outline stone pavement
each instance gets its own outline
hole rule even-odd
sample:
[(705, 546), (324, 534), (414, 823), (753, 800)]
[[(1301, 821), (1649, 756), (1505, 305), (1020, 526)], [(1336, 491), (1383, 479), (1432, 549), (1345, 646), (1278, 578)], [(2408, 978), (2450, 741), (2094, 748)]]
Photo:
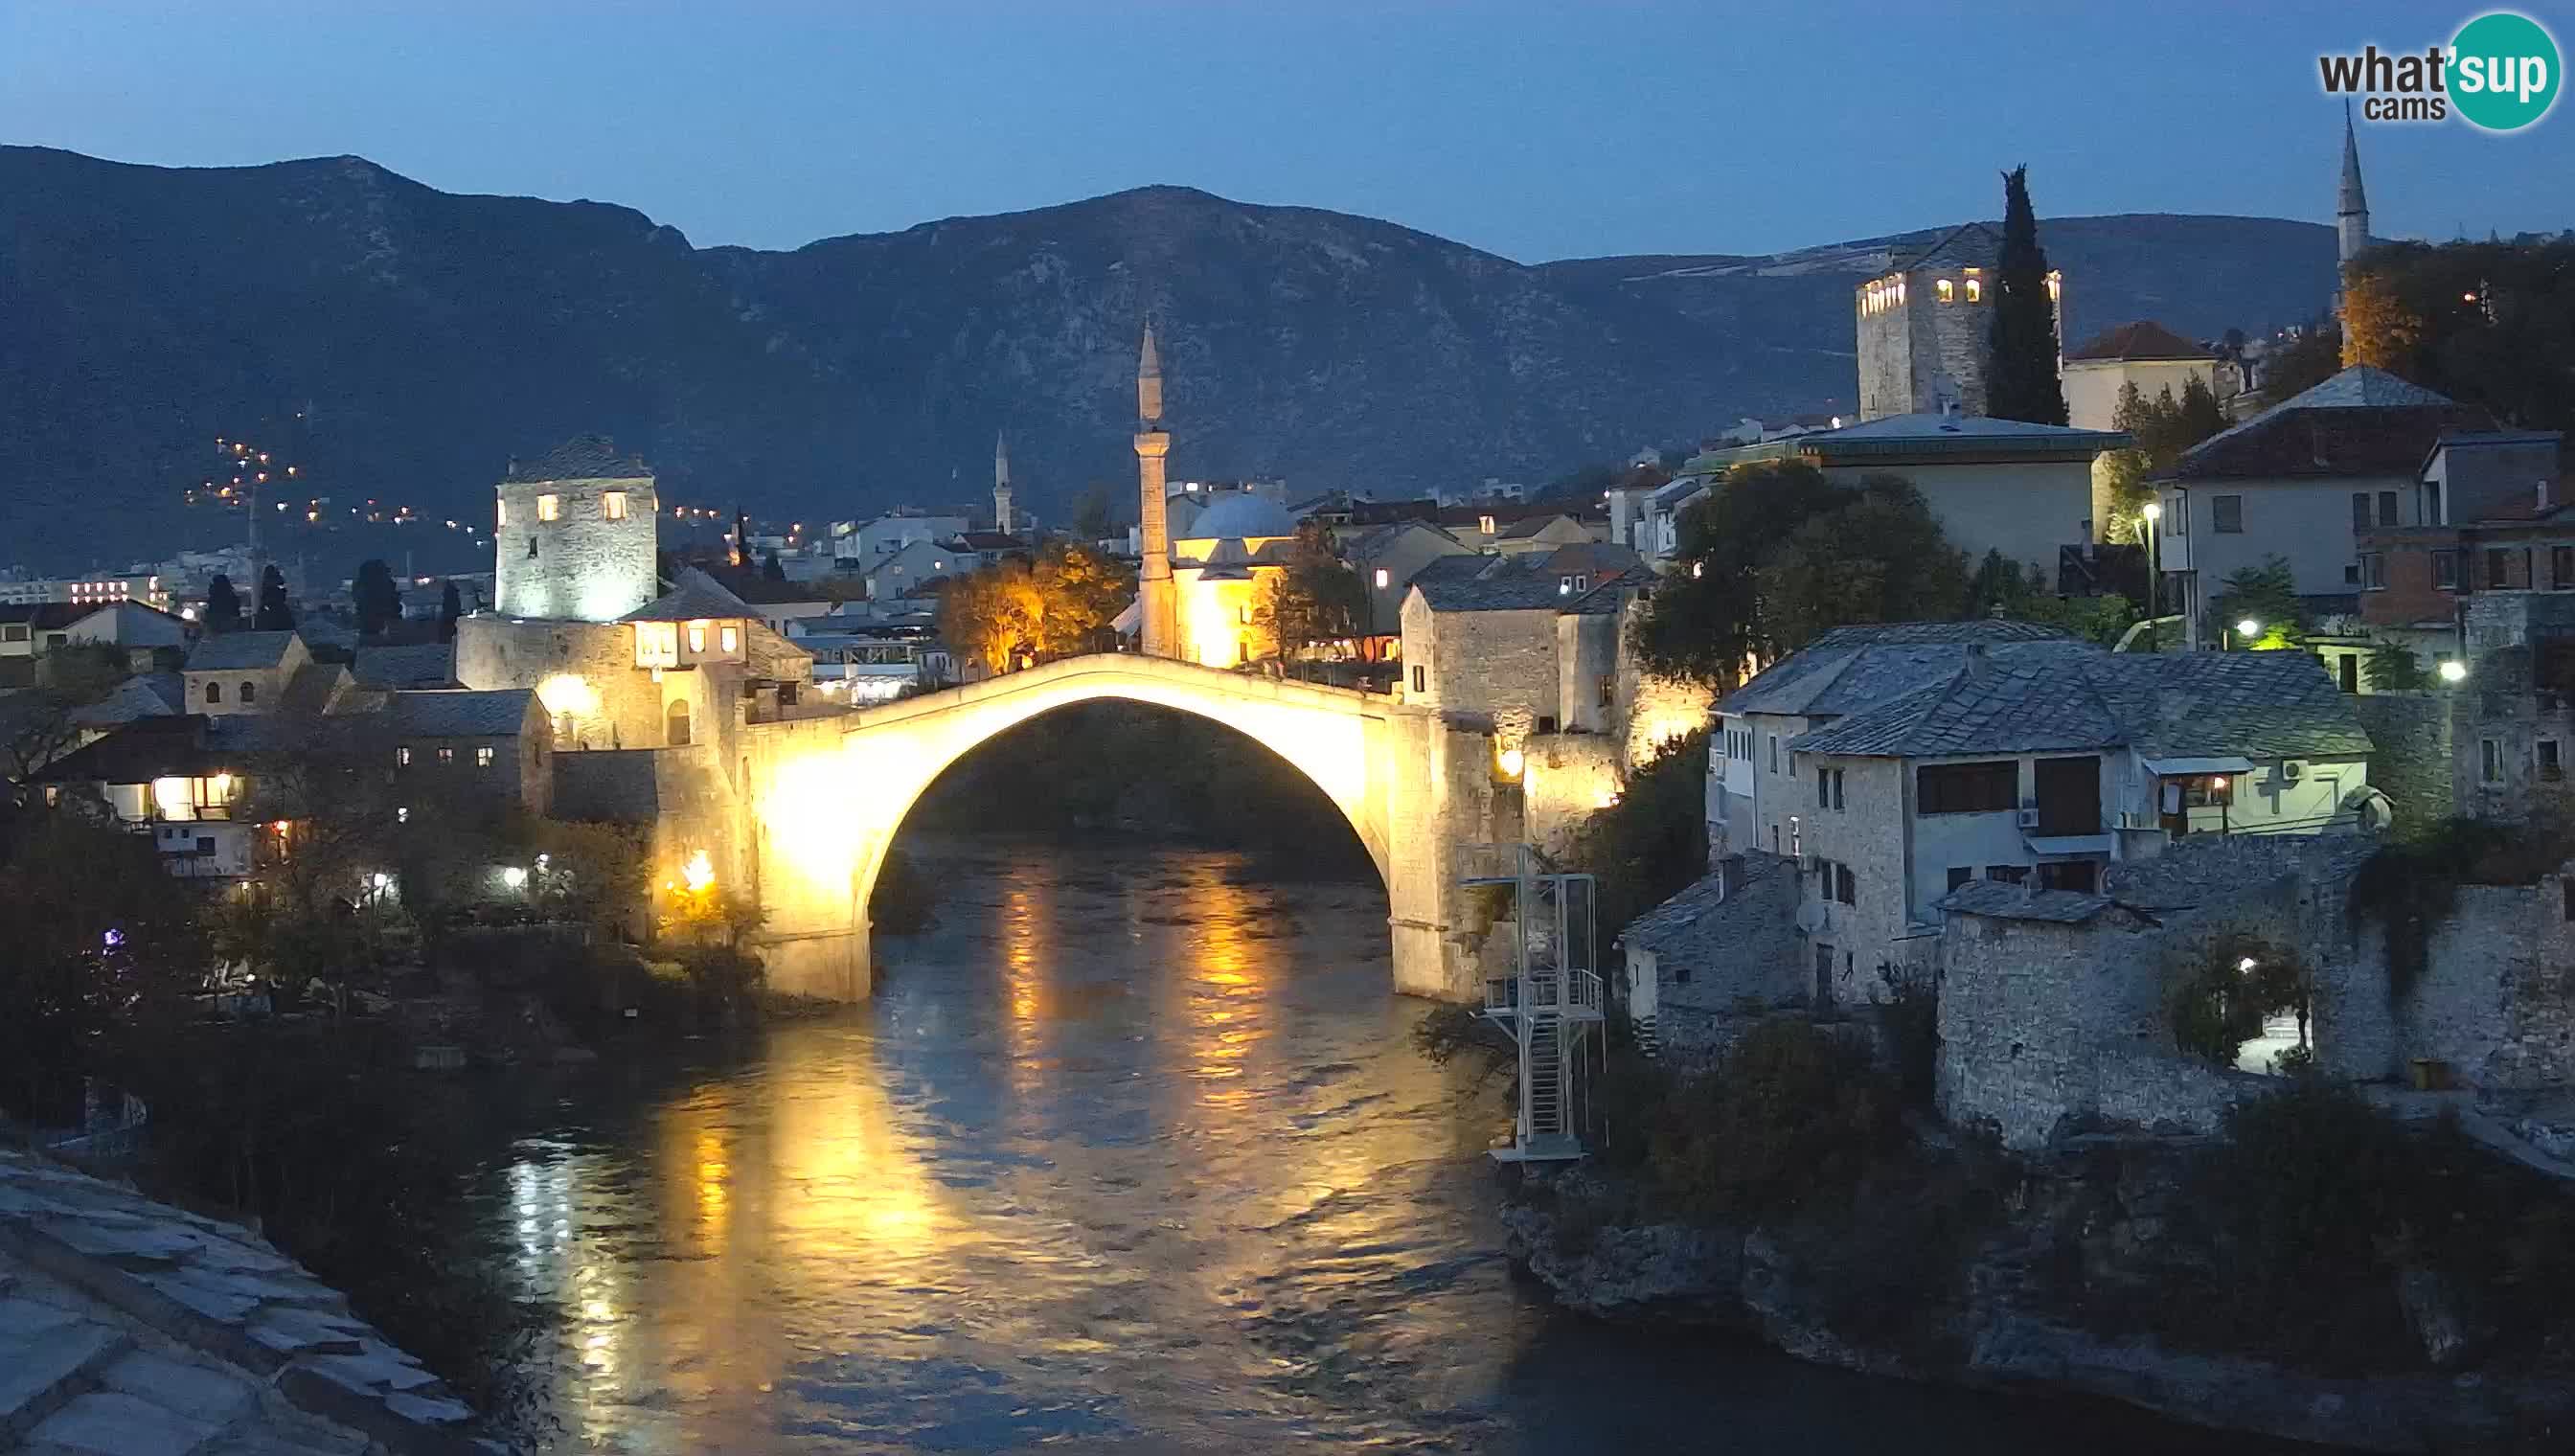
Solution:
[(257, 1236), (238, 1226), (195, 1215), (32, 1155), (0, 1151), (0, 1452), (55, 1456), (424, 1456), (504, 1450), (465, 1434), (472, 1414), (425, 1369), (352, 1314), (345, 1300)]

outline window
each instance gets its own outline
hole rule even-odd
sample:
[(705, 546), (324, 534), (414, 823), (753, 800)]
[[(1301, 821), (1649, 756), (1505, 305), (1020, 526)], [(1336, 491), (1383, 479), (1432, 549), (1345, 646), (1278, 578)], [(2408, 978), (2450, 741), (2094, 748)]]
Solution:
[(1410, 681), (1411, 691), (1417, 694), (1426, 693), (1426, 668), (1415, 665), (1410, 670)]
[(1819, 767), (1816, 771), (1816, 805), (1819, 809), (1829, 807), (1829, 786), (1830, 770)]
[(1616, 682), (1614, 675), (1604, 675), (1599, 679), (1598, 696), (1598, 703), (1600, 707), (1606, 708), (1614, 706)]
[(0, 641), (13, 642), (26, 642), (30, 640), (30, 627), (25, 624), (0, 625)]
[(2481, 750), (2481, 780), (2488, 783), (2499, 783), (2502, 778), (2502, 758), (2500, 741), (2492, 739), (2483, 739), (2480, 744)]
[(2370, 496), (2365, 492), (2353, 492), (2350, 497), (2352, 521), (2355, 531), (2365, 531), (2370, 529), (2373, 523)]
[(222, 702), (222, 689), (220, 683), (210, 682), (205, 685), (205, 701), (209, 704), (217, 704)]
[(475, 759), (477, 767), (488, 768), (494, 765), (495, 758), (495, 749), (489, 745), (478, 745), (475, 749)]
[(2181, 808), (2227, 807), (2232, 804), (2233, 780), (2226, 774), (2199, 774), (2180, 777), (2176, 783)]
[(2560, 741), (2553, 739), (2539, 739), (2536, 745), (2537, 769), (2539, 778), (2545, 781), (2562, 781), (2564, 777), (2561, 756)]
[(1844, 809), (1843, 776), (1843, 769), (1836, 768), (1831, 771), (1832, 789), (1832, 807), (1836, 810)]
[(1379, 591), (1388, 590), (1390, 582), (1390, 575), (1389, 570), (1381, 567), (1374, 570), (1373, 578), (1375, 589)]
[(2505, 589), (2509, 583), (2509, 553), (2505, 549), (2490, 549), (2485, 550), (2484, 556), (2486, 571), (2486, 587), (2491, 590)]
[(740, 644), (739, 629), (728, 624), (720, 630), (720, 644), (722, 652), (729, 655), (738, 652)]
[(560, 519), (560, 496), (552, 494), (544, 494), (537, 497), (537, 517), (540, 522), (554, 522)]
[(256, 701), (257, 687), (256, 683), (251, 681), (244, 681), (239, 686), (237, 698), (240, 703), (249, 704)]
[(1966, 301), (1972, 305), (1981, 301), (1981, 279), (1974, 277), (1968, 277), (1965, 281), (1965, 291)]
[(455, 751), (452, 746), (439, 746), (436, 751), (438, 761), (444, 765), (454, 761)]
[(2243, 533), (2242, 502), (2243, 498), (2239, 495), (2211, 496), (2212, 524), (2213, 531), (2220, 534), (2239, 534)]
[(1567, 575), (1560, 578), (1559, 585), (1559, 595), (1569, 595), (1588, 591), (1588, 575)]
[(2018, 884), (2025, 882), (2029, 874), (2029, 866), (2014, 864), (1990, 864), (1985, 867), (1985, 878), (1996, 882)]
[(693, 654), (703, 654), (705, 650), (706, 636), (706, 625), (702, 623), (689, 624), (687, 631), (688, 649)]
[(2435, 585), (2442, 590), (2455, 590), (2458, 584), (2458, 557), (2453, 551), (2437, 551), (2430, 554)]
[(2359, 563), (2348, 564), (2344, 569), (2344, 581), (2346, 585), (2359, 585), (2361, 581), (2362, 571)]
[(2395, 527), (2399, 525), (2398, 516), (2398, 494), (2393, 491), (2382, 491), (2377, 494), (2377, 524), (2382, 527)]
[(622, 521), (628, 519), (628, 500), (627, 493), (620, 491), (612, 491), (602, 494), (602, 510), (603, 518), (610, 521)]
[(496, 526), (506, 526), (508, 522), (508, 515), (506, 501), (496, 503)]
[(1936, 281), (1936, 289), (1938, 300), (1942, 305), (1953, 303), (1955, 291), (1953, 281), (1944, 278)]
[(1855, 875), (1848, 864), (1837, 864), (1833, 866), (1834, 878), (1834, 897), (1841, 903), (1855, 905)]
[(1802, 855), (1802, 827), (1800, 817), (1790, 816), (1788, 820), (1789, 842), (1789, 853), (1793, 856)]
[(409, 766), (412, 760), (412, 748), (408, 745), (399, 745), (396, 751), (397, 766)]
[(2551, 588), (2560, 591), (2575, 589), (2575, 547), (2565, 546), (2550, 547)]
[(1947, 870), (1947, 888), (1952, 891), (1959, 889), (1976, 878), (1973, 866), (1950, 866)]
[(2043, 889), (2069, 890), (2087, 894), (2097, 892), (2100, 862), (2088, 859), (2045, 862), (2038, 867), (2038, 883)]
[(2360, 564), (2365, 587), (2369, 590), (2385, 590), (2387, 585), (2386, 578), (2386, 559), (2384, 553), (2367, 553), (2362, 556)]
[(2019, 767), (2016, 759), (1985, 762), (1925, 765), (1917, 769), (1917, 811), (1922, 814), (2007, 811), (2017, 808)]
[(202, 854), (212, 854), (215, 850), (215, 840), (213, 836), (207, 835), (199, 835), (195, 841), (195, 852)]
[(1771, 773), (1776, 774), (1779, 770), (1778, 747), (1778, 737), (1773, 733), (1768, 739), (1769, 761), (1768, 768)]
[(1490, 514), (1478, 517), (1478, 527), (1479, 533), (1488, 537), (1495, 534), (1495, 520)]

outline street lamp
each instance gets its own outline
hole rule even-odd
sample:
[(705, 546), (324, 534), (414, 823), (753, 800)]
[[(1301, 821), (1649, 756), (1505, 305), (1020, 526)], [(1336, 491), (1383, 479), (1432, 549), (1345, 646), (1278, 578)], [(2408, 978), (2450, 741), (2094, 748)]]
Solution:
[(2157, 527), (2162, 513), (2160, 501), (2149, 501), (2142, 509), (2149, 555), (2149, 639), (2156, 649), (2160, 650), (2159, 607), (2160, 576)]
[(2440, 662), (2438, 669), (2438, 676), (2443, 683), (2456, 684), (2464, 681), (2468, 675), (2465, 664), (2456, 658)]
[[(2256, 619), (2244, 618), (2233, 623), (2234, 634), (2246, 642), (2248, 650), (2251, 650), (2261, 631), (2261, 625)], [(2222, 648), (2231, 651), (2231, 641), (2222, 643)]]

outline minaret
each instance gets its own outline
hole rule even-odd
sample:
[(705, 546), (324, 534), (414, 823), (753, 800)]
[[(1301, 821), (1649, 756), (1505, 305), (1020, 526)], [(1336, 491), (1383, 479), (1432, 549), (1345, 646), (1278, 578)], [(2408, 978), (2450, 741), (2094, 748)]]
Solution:
[(996, 530), (1003, 535), (1013, 534), (1015, 521), (1009, 459), (1006, 437), (997, 433), (994, 496)]
[(1140, 650), (1144, 655), (1169, 658), (1180, 656), (1177, 604), (1171, 565), (1167, 517), (1166, 459), (1171, 439), (1162, 427), (1163, 383), (1155, 334), (1149, 321), (1144, 331), (1138, 375), (1140, 422), (1134, 443), (1140, 466)]
[(2350, 109), (2346, 101), (2346, 126), (2337, 207), (2338, 259), (2335, 311), (2340, 312), (2343, 273), (2370, 244), (2369, 217)]

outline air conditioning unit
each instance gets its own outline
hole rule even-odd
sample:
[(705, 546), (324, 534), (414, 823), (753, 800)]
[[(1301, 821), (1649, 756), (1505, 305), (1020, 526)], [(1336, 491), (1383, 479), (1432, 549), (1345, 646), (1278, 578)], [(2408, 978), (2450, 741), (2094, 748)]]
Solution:
[(2281, 781), (2295, 783), (2302, 779), (2306, 765), (2302, 760), (2285, 759), (2280, 763), (2279, 774)]
[(2040, 820), (2040, 812), (2034, 805), (2018, 809), (2018, 825), (2024, 829), (2037, 828)]

